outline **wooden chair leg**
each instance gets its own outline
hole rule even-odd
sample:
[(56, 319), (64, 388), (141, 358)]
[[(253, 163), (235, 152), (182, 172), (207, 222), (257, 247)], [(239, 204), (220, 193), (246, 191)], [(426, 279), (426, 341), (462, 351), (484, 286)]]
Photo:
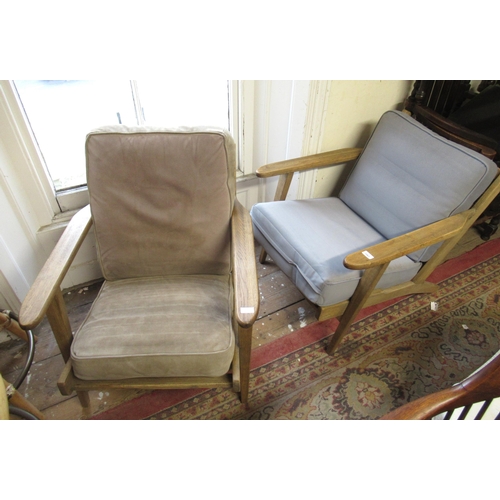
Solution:
[(260, 253), (259, 260), (259, 262), (264, 265), (267, 257), (267, 253), (263, 248)]
[(58, 289), (50, 305), (47, 310), (46, 314), (57, 343), (65, 363), (67, 362), (70, 357), (70, 348), (73, 338), (72, 331), (63, 296), (61, 291)]
[(252, 331), (252, 327), (245, 328), (238, 325), (239, 358), (240, 372), (240, 398), (242, 403), (247, 403), (249, 394), (249, 383), (251, 351)]
[[(46, 313), (53, 332), (62, 355), (65, 362), (67, 362), (70, 357), (70, 348), (73, 338), (72, 331), (64, 300), (61, 291), (58, 291), (55, 295), (53, 300)], [(90, 399), (87, 391), (77, 391), (78, 398), (83, 408), (90, 408)]]
[(89, 408), (90, 406), (90, 400), (88, 391), (77, 391), (77, 395), (81, 405), (84, 408)]
[(368, 298), (390, 263), (371, 268), (365, 270), (361, 279), (345, 311), (341, 317), (339, 325), (331, 338), (326, 350), (329, 355), (333, 354), (342, 339), (348, 332), (353, 321), (362, 308)]
[[(57, 383), (59, 390), (62, 395), (71, 395), (75, 392), (75, 388), (74, 384), (75, 378), (73, 373), (72, 366), (71, 362), (67, 362), (59, 378)], [(90, 400), (89, 396), (88, 391), (76, 391), (80, 403), (83, 408), (90, 408)]]

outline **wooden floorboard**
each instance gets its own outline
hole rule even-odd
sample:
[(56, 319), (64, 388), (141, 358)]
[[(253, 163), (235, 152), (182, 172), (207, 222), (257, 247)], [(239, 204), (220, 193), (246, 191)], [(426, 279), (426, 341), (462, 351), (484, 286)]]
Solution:
[[(47, 419), (66, 420), (83, 419), (136, 397), (145, 391), (132, 390), (112, 391), (90, 391), (91, 406), (90, 410), (83, 410), (76, 395), (62, 397), (57, 387), (57, 380), (63, 368), (63, 360), (46, 319), (34, 332), (38, 337), (33, 364), (25, 380), (19, 389), (20, 393), (41, 410)], [(287, 277), (270, 260), (263, 265), (258, 262), (260, 248), (256, 246), (256, 256), (261, 304), (258, 319), (255, 324), (253, 335), (253, 349), (273, 341), (316, 321), (314, 314), (314, 308), (295, 287)], [(24, 365), (26, 353), (26, 343), (1, 331), (0, 346), (0, 371), (6, 380), (13, 382)], [(102, 284), (98, 282), (67, 291), (63, 294), (74, 332), (85, 317)], [(460, 255), (483, 243), (476, 230), (472, 228), (464, 237), (451, 254), (450, 258)], [(492, 238), (500, 238), (500, 232), (496, 233)]]

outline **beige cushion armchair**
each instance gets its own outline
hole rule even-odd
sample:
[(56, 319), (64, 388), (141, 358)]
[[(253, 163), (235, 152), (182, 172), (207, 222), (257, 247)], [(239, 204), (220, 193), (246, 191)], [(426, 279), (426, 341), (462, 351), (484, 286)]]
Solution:
[[(251, 220), (247, 211), (235, 198), (236, 150), (231, 136), (222, 129), (197, 128), (167, 129), (140, 127), (112, 126), (90, 132), (86, 141), (87, 179), (91, 204), (75, 215), (23, 303), (19, 319), (24, 328), (34, 328), (46, 314), (67, 365), (58, 383), (62, 395), (77, 391), (83, 406), (90, 404), (86, 391), (94, 389), (132, 388), (155, 389), (232, 386), (244, 403), (248, 398), (252, 326), (258, 313), (258, 288)], [(59, 284), (92, 223), (97, 244), (97, 253), (105, 281), (86, 319), (73, 337), (64, 306)]]

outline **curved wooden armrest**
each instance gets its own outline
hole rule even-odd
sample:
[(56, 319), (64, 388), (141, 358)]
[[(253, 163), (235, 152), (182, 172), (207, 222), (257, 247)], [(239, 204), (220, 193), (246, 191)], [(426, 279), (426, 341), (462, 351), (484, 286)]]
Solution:
[(251, 326), (255, 321), (257, 317), (259, 306), (259, 295), (254, 243), (252, 223), (248, 210), (241, 205), (236, 199), (232, 217), (232, 254), (234, 274), (235, 316), (237, 321), (240, 326), (247, 327)]
[(263, 178), (292, 173), (296, 172), (331, 166), (344, 163), (358, 158), (362, 150), (361, 148), (346, 148), (337, 150), (310, 155), (302, 157), (264, 165), (257, 169), (256, 175)]
[(31, 329), (38, 325), (43, 318), (55, 294), (60, 289), (60, 285), (76, 254), (87, 234), (92, 224), (90, 206), (88, 205), (74, 215), (36, 279), (23, 302), (19, 316), (21, 326), (26, 329)]
[(451, 387), (423, 397), (402, 406), (392, 411), (383, 417), (382, 420), (422, 420), (431, 418), (444, 412), (449, 411), (478, 402), (489, 400), (500, 396), (500, 351), (498, 351), (490, 360), (460, 383)]
[(475, 213), (476, 209), (471, 209), (467, 211), (441, 220), (408, 233), (353, 253), (347, 256), (344, 260), (344, 264), (348, 269), (361, 270), (379, 266), (400, 257), (448, 239), (456, 235), (464, 228), (466, 224)]
[(491, 159), (495, 158), (498, 146), (495, 140), (460, 125), (449, 119), (445, 118), (430, 108), (420, 105), (414, 105), (411, 110), (416, 119), (432, 130), (447, 138), (481, 153)]

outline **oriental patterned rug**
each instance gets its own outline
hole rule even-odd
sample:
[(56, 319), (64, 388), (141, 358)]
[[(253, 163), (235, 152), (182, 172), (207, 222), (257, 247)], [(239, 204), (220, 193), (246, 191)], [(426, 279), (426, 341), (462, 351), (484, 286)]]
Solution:
[(464, 255), (441, 265), (429, 279), (440, 284), (439, 291), (432, 295), (418, 295), (395, 300), (363, 310), (333, 357), (325, 353), (327, 338), (337, 325), (337, 319), (315, 323), (253, 351), (249, 403), (243, 406), (232, 389), (153, 391), (95, 416), (94, 419), (169, 419), (312, 420), (316, 419), (347, 420), (376, 419), (409, 401), (449, 386), (469, 375), (500, 349), (500, 240), (492, 240)]

